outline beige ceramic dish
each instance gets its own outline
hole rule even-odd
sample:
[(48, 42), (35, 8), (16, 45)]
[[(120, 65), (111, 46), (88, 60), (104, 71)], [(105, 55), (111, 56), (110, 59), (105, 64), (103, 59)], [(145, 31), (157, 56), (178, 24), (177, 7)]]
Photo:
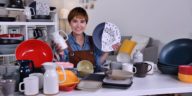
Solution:
[(124, 80), (130, 78), (132, 78), (134, 74), (134, 73), (122, 70), (110, 70), (106, 72), (107, 76), (111, 79), (120, 80)]

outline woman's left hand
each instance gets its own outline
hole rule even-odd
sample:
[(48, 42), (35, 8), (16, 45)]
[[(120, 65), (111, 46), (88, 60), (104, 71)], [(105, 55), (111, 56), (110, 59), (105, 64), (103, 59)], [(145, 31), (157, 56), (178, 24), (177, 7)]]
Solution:
[(120, 47), (121, 43), (117, 43), (113, 45), (112, 44), (112, 48), (115, 50), (113, 51), (118, 51)]

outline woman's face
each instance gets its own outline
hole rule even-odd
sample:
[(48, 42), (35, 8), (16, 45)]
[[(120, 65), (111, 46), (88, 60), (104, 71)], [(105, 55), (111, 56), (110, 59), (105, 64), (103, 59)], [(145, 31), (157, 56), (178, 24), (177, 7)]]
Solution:
[(85, 18), (81, 17), (82, 18), (78, 17), (74, 17), (69, 23), (71, 27), (73, 33), (77, 35), (79, 35), (83, 33), (84, 32), (87, 25)]

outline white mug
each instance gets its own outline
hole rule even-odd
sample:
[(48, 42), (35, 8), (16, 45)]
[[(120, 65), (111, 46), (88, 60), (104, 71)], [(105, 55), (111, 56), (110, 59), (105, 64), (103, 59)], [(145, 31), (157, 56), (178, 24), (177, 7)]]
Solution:
[[(55, 32), (51, 33), (51, 37), (52, 39), (55, 43), (60, 45), (62, 50), (66, 49), (68, 47), (66, 41), (68, 38), (68, 36), (64, 31), (60, 30), (58, 31), (60, 32)], [(63, 32), (65, 34), (66, 38), (65, 40), (63, 37), (58, 33), (61, 32)]]
[(134, 64), (128, 63), (123, 63), (122, 66), (122, 70), (131, 72), (136, 73), (137, 71), (136, 67), (134, 66), (132, 65)]
[[(24, 92), (25, 95), (35, 95), (39, 93), (39, 82), (38, 77), (34, 76), (32, 76), (24, 78), (23, 82), (19, 83), (19, 90), (20, 92)], [(24, 88), (22, 91), (21, 87), (24, 83)]]
[[(152, 61), (144, 61), (144, 63), (146, 63), (152, 66), (151, 70), (148, 72), (146, 73), (149, 74), (153, 74), (155, 70), (156, 70), (155, 65)], [(148, 71), (150, 69), (149, 65), (148, 67)]]
[(39, 81), (39, 89), (42, 89), (43, 87), (43, 74), (41, 73), (33, 73), (28, 76), (34, 76), (38, 77)]

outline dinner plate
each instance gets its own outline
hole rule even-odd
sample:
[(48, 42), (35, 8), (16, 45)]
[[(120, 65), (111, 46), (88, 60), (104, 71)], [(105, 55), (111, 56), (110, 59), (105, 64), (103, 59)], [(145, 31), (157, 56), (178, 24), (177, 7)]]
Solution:
[(22, 42), (21, 44), (17, 46), (15, 54), (16, 54), (16, 59), (19, 60), (32, 60), (34, 63), (35, 68), (40, 68), (44, 62), (51, 62), (53, 59), (53, 54), (51, 48), (50, 49), (49, 45), (42, 41), (41, 40), (31, 39), (32, 40), (27, 40)]
[(96, 47), (101, 50), (105, 52), (108, 52), (113, 51), (112, 45), (117, 44), (115, 43), (120, 43), (121, 39), (119, 28), (114, 24), (109, 22), (102, 22), (104, 23), (100, 23), (99, 26), (98, 24), (94, 30), (93, 35), (93, 40)]
[(93, 41), (95, 45), (98, 49), (101, 49), (101, 39), (105, 25), (105, 22), (102, 22), (104, 23), (100, 23), (99, 26), (98, 24), (94, 30), (93, 35)]
[(181, 39), (177, 39), (170, 42), (163, 47), (160, 53), (159, 60), (159, 62), (163, 64), (180, 65), (187, 65), (191, 63), (192, 61), (192, 39), (182, 38)]

